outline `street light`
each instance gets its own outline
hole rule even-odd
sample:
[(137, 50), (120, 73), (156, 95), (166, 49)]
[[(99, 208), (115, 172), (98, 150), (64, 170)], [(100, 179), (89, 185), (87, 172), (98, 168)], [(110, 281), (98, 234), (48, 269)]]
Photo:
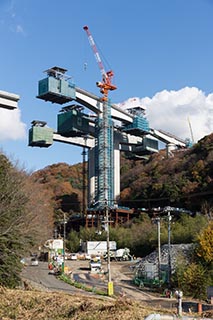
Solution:
[(153, 219), (153, 223), (155, 223), (156, 224), (157, 222), (157, 229), (158, 245), (158, 277), (160, 281), (161, 277), (161, 242), (160, 227), (160, 217), (157, 217)]
[(65, 243), (66, 235), (66, 225), (67, 221), (66, 220), (66, 215), (64, 211), (63, 221), (64, 229), (64, 233), (63, 231), (64, 235), (64, 241)]

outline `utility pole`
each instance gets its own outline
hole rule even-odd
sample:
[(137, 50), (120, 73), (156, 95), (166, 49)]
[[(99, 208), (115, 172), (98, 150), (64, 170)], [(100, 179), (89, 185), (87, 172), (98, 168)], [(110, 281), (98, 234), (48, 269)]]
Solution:
[(170, 289), (171, 281), (171, 220), (172, 218), (170, 214), (170, 209), (168, 212), (168, 286)]
[(63, 235), (63, 261), (62, 268), (62, 272), (64, 272), (65, 260), (65, 251), (66, 247), (65, 243), (66, 239), (66, 225), (67, 221), (66, 220), (66, 215), (64, 211), (63, 216), (63, 228), (64, 226)]
[(63, 218), (64, 232), (63, 231), (64, 234), (64, 242), (65, 244), (66, 236), (66, 215), (64, 211), (64, 218), (63, 216), (64, 220)]
[(160, 281), (161, 278), (161, 247), (160, 232), (160, 217), (156, 218), (157, 223), (158, 237), (158, 275)]
[(108, 283), (108, 295), (110, 296), (114, 294), (113, 281), (112, 283), (111, 274), (110, 256), (110, 245), (109, 228), (109, 211), (108, 207), (107, 200), (105, 200), (105, 207), (106, 219), (105, 223), (106, 227), (107, 241), (107, 265)]

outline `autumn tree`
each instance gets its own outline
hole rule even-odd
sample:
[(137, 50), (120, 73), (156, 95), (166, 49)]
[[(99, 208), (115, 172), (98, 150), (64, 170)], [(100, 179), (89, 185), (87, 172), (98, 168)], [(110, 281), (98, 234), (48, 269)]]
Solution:
[(183, 260), (182, 263), (179, 263), (176, 268), (177, 285), (183, 292), (185, 296), (190, 296), (194, 298), (201, 298), (205, 299), (206, 295), (206, 288), (209, 283), (209, 279), (207, 271), (205, 267), (201, 264), (200, 264), (193, 262), (189, 264), (184, 264)]
[(19, 278), (18, 274), (21, 272), (21, 266), (19, 262), (21, 256), (24, 252), (24, 247), (30, 242), (22, 233), (23, 230), (25, 206), (27, 199), (22, 189), (23, 186), (21, 177), (4, 156), (1, 156), (0, 163), (0, 190), (1, 188), (0, 197), (0, 243), (0, 283), (12, 287), (18, 284)]
[[(198, 219), (192, 218), (196, 224), (201, 228), (199, 232), (198, 228), (196, 232), (193, 226), (192, 229), (199, 236), (194, 237), (195, 245), (194, 249), (192, 252), (191, 258), (189, 262), (184, 261), (180, 258), (178, 261), (175, 275), (173, 279), (177, 284), (177, 286), (183, 290), (185, 295), (191, 296), (195, 298), (206, 298), (206, 287), (212, 284), (213, 276), (212, 272), (213, 254), (213, 221), (210, 221), (207, 226), (201, 224), (204, 223), (203, 217)], [(186, 234), (186, 230), (183, 229), (182, 235)]]
[(4, 155), (0, 155), (0, 240), (0, 285), (14, 287), (19, 283), (20, 279), (21, 266), (20, 259), (30, 251), (30, 249), (39, 244), (47, 235), (46, 230), (51, 227), (51, 225), (46, 217), (47, 210), (45, 198), (40, 189), (37, 189), (23, 170), (19, 170), (13, 166)]
[(53, 237), (54, 221), (54, 215), (53, 204), (51, 201), (51, 192), (44, 187), (39, 184), (40, 183), (33, 182), (31, 176), (25, 175), (21, 178), (23, 178), (23, 191), (27, 197), (27, 201), (25, 207), (25, 215), (23, 231), (27, 237), (30, 235), (32, 239), (31, 245), (35, 247), (42, 246), (44, 242), (48, 239)]
[(196, 237), (200, 232), (208, 223), (208, 222), (205, 216), (199, 214), (193, 217), (187, 214), (183, 213), (182, 213), (178, 219), (172, 224), (172, 227), (171, 238), (174, 243), (189, 243), (194, 242), (196, 241)]
[(75, 252), (79, 251), (80, 243), (79, 233), (77, 231), (73, 230), (69, 233), (67, 240), (66, 238), (66, 247), (69, 251), (70, 252)]
[(198, 257), (199, 257), (208, 265), (212, 265), (213, 263), (213, 221), (210, 221), (208, 225), (205, 229), (201, 231), (197, 238), (198, 242), (197, 253)]
[[(55, 217), (54, 217), (56, 225), (59, 220), (63, 219), (63, 213), (66, 213), (66, 218), (69, 219), (73, 212), (81, 212), (82, 202), (83, 178), (83, 168), (82, 164), (78, 164), (71, 166), (65, 163), (59, 163), (48, 166), (41, 170), (37, 171), (32, 174), (32, 178), (34, 182), (36, 182), (51, 192), (51, 201), (54, 207)], [(61, 216), (60, 212), (63, 212)]]

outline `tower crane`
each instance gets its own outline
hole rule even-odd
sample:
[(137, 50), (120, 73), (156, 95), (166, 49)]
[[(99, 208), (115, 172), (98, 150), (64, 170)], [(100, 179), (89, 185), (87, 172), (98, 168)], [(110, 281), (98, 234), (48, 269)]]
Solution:
[(84, 26), (83, 29), (86, 31), (90, 45), (92, 49), (101, 72), (102, 78), (102, 82), (96, 82), (96, 84), (100, 89), (100, 91), (103, 95), (101, 99), (102, 101), (102, 114), (99, 115), (95, 124), (95, 130), (97, 131), (95, 156), (96, 162), (95, 166), (96, 170), (96, 185), (97, 187), (95, 192), (96, 196), (95, 195), (96, 202), (105, 206), (106, 200), (108, 205), (114, 204), (113, 199), (114, 201), (113, 193), (114, 195), (114, 151), (113, 144), (114, 146), (113, 136), (114, 126), (111, 115), (111, 104), (108, 98), (108, 92), (117, 89), (115, 85), (111, 83), (114, 74), (112, 70), (106, 72), (94, 40), (88, 26)]
[(84, 26), (83, 28), (87, 34), (89, 42), (94, 54), (100, 70), (102, 75), (102, 82), (96, 82), (97, 87), (101, 88), (100, 89), (100, 91), (103, 95), (102, 99), (103, 101), (107, 101), (108, 99), (108, 93), (109, 89), (111, 91), (117, 89), (117, 88), (113, 83), (112, 85), (112, 81), (114, 74), (115, 73), (111, 70), (110, 70), (106, 72), (103, 64), (96, 46), (95, 42), (91, 33), (88, 27), (89, 26)]

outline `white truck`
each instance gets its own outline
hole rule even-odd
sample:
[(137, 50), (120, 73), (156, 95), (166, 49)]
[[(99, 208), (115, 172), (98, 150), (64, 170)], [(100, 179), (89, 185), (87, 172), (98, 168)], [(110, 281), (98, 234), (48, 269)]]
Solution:
[[(91, 256), (103, 256), (107, 251), (107, 241), (87, 241), (82, 244), (82, 251)], [(116, 247), (117, 245), (115, 241), (109, 241), (109, 250), (113, 252), (115, 252), (116, 251)]]

